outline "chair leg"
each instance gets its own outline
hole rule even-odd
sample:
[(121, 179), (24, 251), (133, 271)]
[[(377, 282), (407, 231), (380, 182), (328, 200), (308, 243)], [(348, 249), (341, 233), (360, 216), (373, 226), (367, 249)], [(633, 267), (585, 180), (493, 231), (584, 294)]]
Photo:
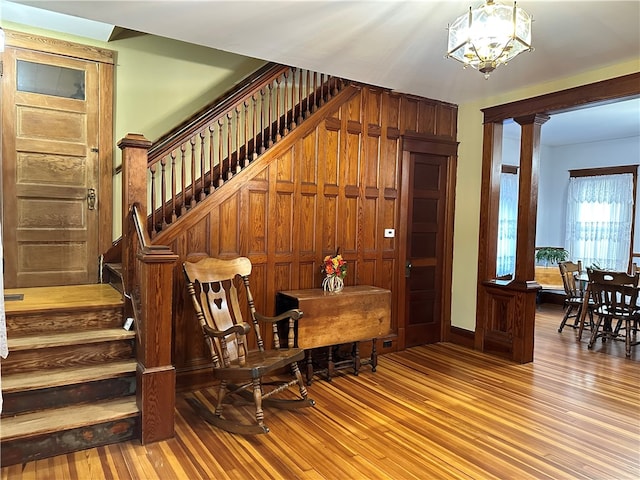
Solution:
[(599, 335), (598, 334), (600, 327), (602, 323), (603, 319), (602, 317), (598, 317), (598, 320), (597, 320), (594, 328), (593, 328), (588, 346), (589, 349), (593, 348), (595, 342)]
[(579, 328), (580, 318), (581, 318), (582, 306), (580, 306), (576, 308), (576, 313), (574, 317), (575, 319), (573, 325), (571, 326), (575, 329)]
[(227, 392), (227, 380), (222, 380), (219, 386), (218, 393), (217, 403), (216, 404), (215, 415), (219, 417), (222, 415), (223, 403), (224, 398)]
[(561, 333), (569, 317), (572, 310), (572, 306), (566, 304), (565, 309), (565, 313), (557, 332)]
[(291, 367), (292, 372), (296, 378), (299, 388), (300, 394), (302, 398), (306, 399), (308, 394), (305, 384), (303, 380), (302, 375), (297, 364), (297, 362), (292, 362)]
[(264, 426), (264, 412), (262, 408), (262, 387), (260, 379), (253, 379), (252, 386), (253, 384), (253, 392), (256, 414), (255, 412), (255, 417), (257, 422), (259, 426)]
[(628, 359), (631, 355), (631, 322), (629, 318), (625, 319), (625, 354)]

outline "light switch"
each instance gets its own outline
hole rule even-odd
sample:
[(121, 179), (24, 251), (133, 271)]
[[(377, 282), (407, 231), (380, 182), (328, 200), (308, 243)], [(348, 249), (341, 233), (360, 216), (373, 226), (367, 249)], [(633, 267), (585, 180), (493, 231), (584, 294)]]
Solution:
[(387, 238), (391, 238), (395, 237), (395, 229), (385, 229), (384, 232), (384, 237)]

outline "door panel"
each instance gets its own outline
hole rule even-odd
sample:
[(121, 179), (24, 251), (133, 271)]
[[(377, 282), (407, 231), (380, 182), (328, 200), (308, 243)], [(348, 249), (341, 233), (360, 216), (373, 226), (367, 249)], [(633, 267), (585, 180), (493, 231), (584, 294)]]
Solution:
[(447, 157), (417, 153), (412, 153), (410, 163), (410, 192), (409, 197), (407, 258), (411, 265), (406, 283), (406, 347), (437, 342), (442, 339), (442, 287), (444, 224), (444, 212), (446, 193), (446, 175)]
[(5, 282), (8, 287), (20, 287), (93, 283), (97, 281), (98, 255), (98, 207), (91, 208), (87, 201), (88, 189), (98, 190), (98, 67), (96, 63), (17, 48), (7, 48), (5, 55), (5, 69), (3, 95), (3, 204), (5, 262)]

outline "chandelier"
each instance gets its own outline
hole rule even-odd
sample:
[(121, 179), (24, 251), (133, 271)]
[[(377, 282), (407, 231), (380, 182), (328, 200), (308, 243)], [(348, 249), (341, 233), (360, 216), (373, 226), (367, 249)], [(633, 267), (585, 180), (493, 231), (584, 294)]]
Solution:
[(515, 1), (513, 7), (509, 7), (490, 0), (486, 0), (486, 3), (474, 9), (470, 7), (468, 13), (460, 16), (448, 28), (448, 48), (446, 57), (460, 61), (465, 67), (470, 66), (482, 72), (487, 79), (490, 73), (501, 64), (505, 64), (520, 53), (526, 51), (532, 51), (531, 42), (531, 26), (532, 18), (527, 12), (517, 7)]

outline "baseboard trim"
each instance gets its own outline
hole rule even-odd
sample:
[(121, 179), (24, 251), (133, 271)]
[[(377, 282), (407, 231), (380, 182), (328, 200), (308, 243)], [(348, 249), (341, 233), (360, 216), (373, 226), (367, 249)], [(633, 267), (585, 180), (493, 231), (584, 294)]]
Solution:
[(473, 349), (475, 345), (475, 332), (458, 327), (452, 326), (450, 327), (449, 340), (450, 342), (458, 345)]

